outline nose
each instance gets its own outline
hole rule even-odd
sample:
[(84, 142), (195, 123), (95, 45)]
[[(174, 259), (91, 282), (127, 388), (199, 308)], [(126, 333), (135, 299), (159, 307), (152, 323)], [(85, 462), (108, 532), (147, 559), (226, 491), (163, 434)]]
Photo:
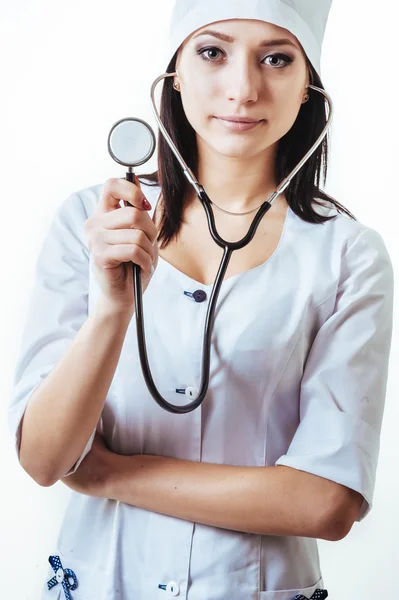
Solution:
[(246, 58), (242, 58), (229, 66), (224, 72), (225, 78), (223, 87), (226, 91), (227, 96), (230, 101), (234, 101), (238, 104), (242, 104), (250, 102), (256, 102), (259, 96), (259, 92), (261, 84), (261, 75), (260, 73), (261, 65), (255, 65)]

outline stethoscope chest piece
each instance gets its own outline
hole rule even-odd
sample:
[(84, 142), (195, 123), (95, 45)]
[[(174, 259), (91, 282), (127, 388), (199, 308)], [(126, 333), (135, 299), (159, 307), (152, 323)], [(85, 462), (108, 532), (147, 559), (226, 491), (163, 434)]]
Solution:
[(138, 118), (129, 117), (117, 121), (112, 127), (108, 136), (108, 152), (115, 161), (120, 164), (129, 167), (130, 169), (143, 164), (149, 160), (153, 154), (156, 146), (156, 140), (154, 132), (149, 124)]

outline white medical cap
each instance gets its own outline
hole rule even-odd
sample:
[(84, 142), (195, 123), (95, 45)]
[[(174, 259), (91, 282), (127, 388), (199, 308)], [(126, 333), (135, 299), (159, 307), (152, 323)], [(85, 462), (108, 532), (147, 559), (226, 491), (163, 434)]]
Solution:
[(255, 19), (268, 22), (289, 30), (300, 42), (310, 62), (320, 77), (320, 60), (322, 44), (332, 0), (176, 0), (173, 9), (170, 23), (168, 53), (170, 61), (184, 40), (197, 30), (208, 24), (231, 19)]

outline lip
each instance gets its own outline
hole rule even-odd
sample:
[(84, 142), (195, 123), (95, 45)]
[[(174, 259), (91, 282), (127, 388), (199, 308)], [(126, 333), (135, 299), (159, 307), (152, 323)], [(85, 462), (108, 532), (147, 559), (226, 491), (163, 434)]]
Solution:
[(229, 121), (236, 122), (255, 123), (261, 121), (258, 119), (254, 119), (245, 117), (233, 116), (219, 116), (221, 117), (217, 117), (217, 118)]
[(231, 131), (246, 131), (254, 128), (263, 121), (257, 120), (250, 120), (246, 119), (240, 120), (239, 118), (225, 117), (214, 117), (225, 127)]

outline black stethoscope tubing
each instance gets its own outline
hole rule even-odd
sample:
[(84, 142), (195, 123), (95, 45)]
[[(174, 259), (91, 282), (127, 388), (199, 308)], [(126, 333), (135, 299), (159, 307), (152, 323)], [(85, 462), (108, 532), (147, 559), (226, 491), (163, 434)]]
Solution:
[[(240, 240), (236, 242), (229, 242), (223, 239), (217, 232), (210, 200), (203, 186), (199, 184), (195, 177), (184, 161), (162, 123), (155, 104), (154, 91), (159, 81), (166, 77), (172, 77), (178, 73), (164, 73), (153, 82), (151, 89), (151, 98), (156, 119), (161, 130), (168, 144), (183, 168), (183, 172), (190, 183), (194, 188), (206, 212), (209, 230), (215, 243), (224, 249), (222, 260), (212, 290), (206, 316), (202, 354), (201, 383), (197, 397), (190, 403), (183, 405), (176, 405), (163, 398), (156, 388), (150, 369), (146, 347), (141, 280), (141, 267), (133, 262), (133, 271), (137, 336), (140, 361), (145, 382), (150, 393), (159, 406), (169, 412), (176, 414), (184, 414), (192, 411), (199, 407), (205, 398), (209, 386), (211, 334), (214, 322), (214, 315), (217, 301), (222, 283), (233, 251), (243, 248), (252, 240), (262, 218), (272, 206), (273, 200), (287, 188), (292, 178), (320, 144), (327, 132), (333, 116), (333, 109), (331, 97), (322, 89), (309, 84), (309, 87), (318, 91), (324, 95), (329, 105), (329, 116), (326, 125), (317, 140), (298, 164), (284, 180), (270, 198), (261, 205), (246, 235)], [(126, 180), (134, 182), (134, 173), (130, 170), (126, 174)]]

